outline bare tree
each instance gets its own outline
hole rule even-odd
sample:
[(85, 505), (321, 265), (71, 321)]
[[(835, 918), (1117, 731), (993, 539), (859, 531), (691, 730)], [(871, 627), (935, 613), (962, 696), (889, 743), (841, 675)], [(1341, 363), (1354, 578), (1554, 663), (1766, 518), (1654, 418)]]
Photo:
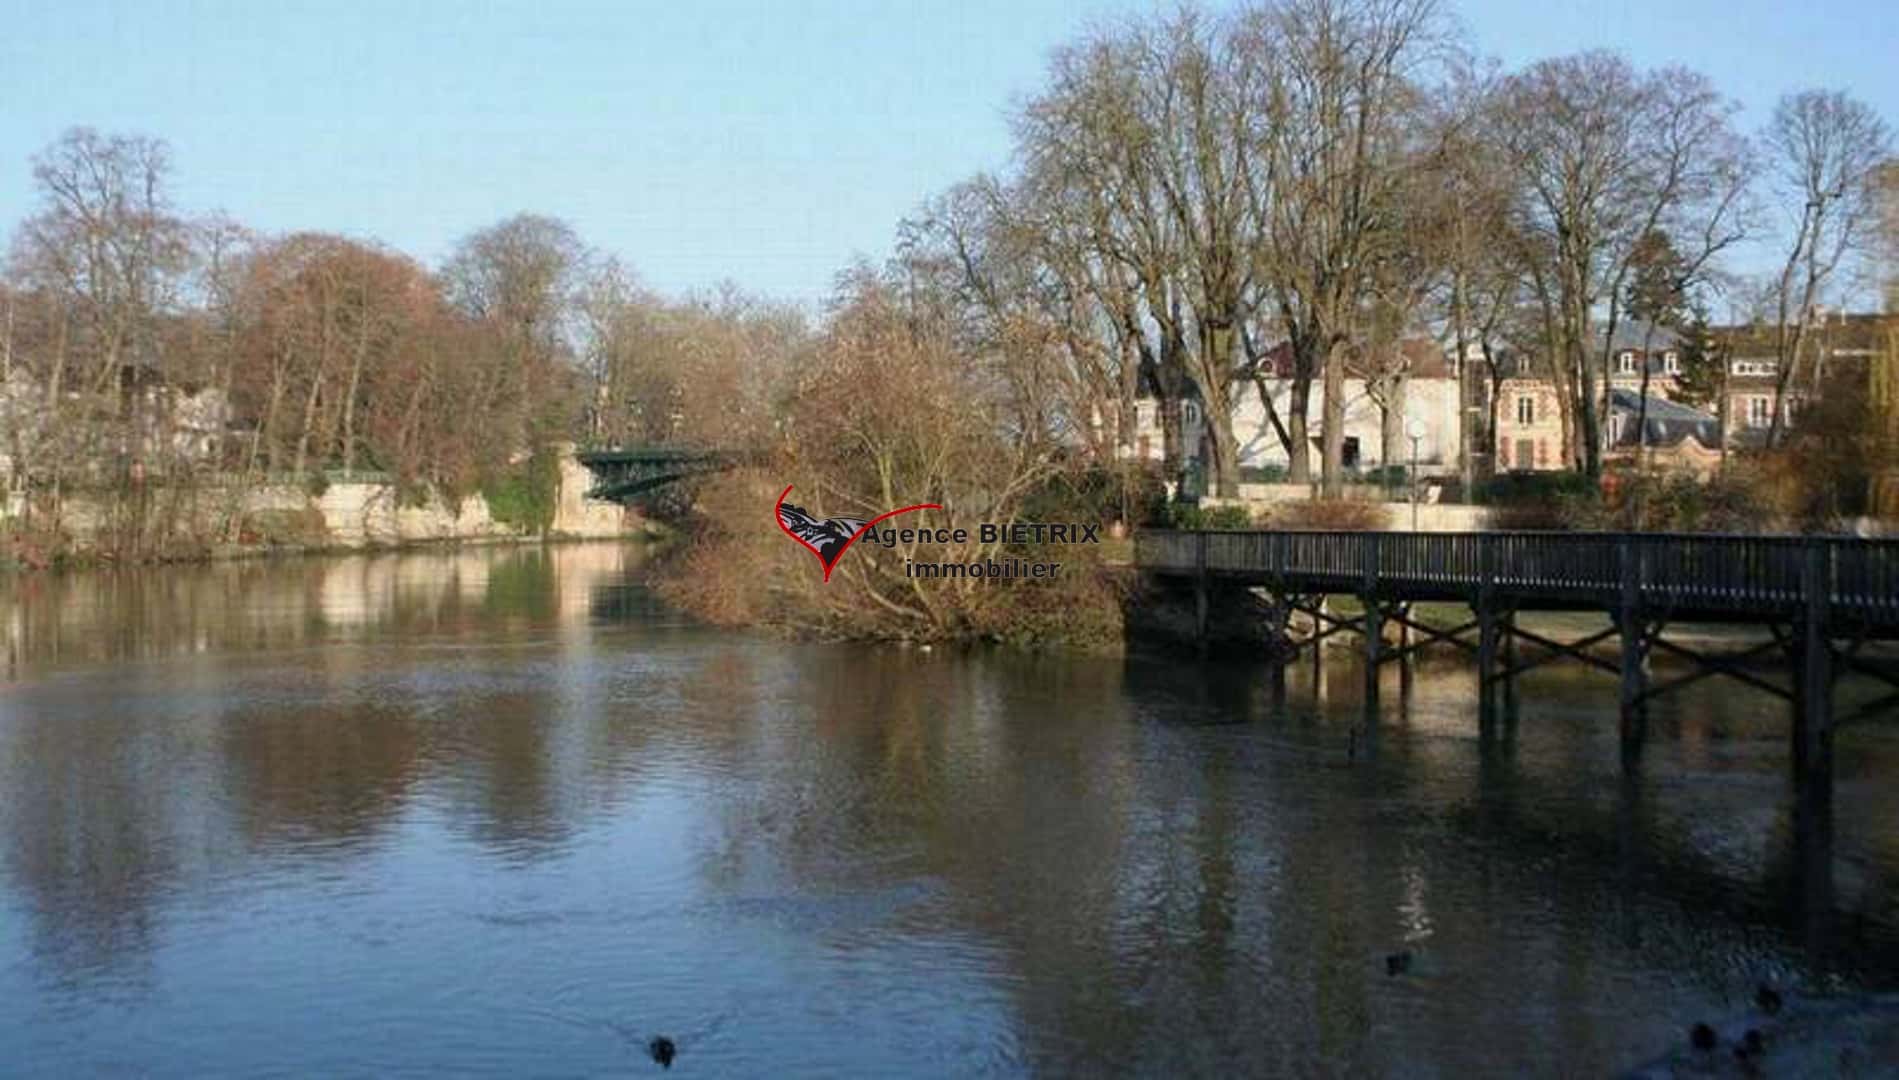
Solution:
[(572, 356), (576, 305), (588, 253), (569, 225), (555, 218), (523, 213), (465, 237), (441, 270), (449, 299), (474, 318), (495, 327), (508, 363), (495, 373), (499, 376), (486, 390), (484, 405), (491, 410), (514, 402), (513, 438), (527, 448), (565, 426), (556, 392), (560, 365)]
[[(169, 148), (161, 141), (141, 136), (108, 136), (84, 127), (70, 130), (33, 160), (42, 209), (23, 223), (14, 241), (12, 263), (15, 278), (39, 299), (45, 333), (36, 354), (34, 379), (42, 395), (42, 421), (19, 447), (16, 468), (49, 481), (55, 508), (62, 479), (72, 465), (96, 465), (116, 455), (136, 457), (147, 434), (142, 392), (120, 393), (123, 379), (139, 386), (161, 367), (160, 318), (175, 308), (191, 255), (188, 228), (172, 211), (166, 187), (170, 169)], [(71, 401), (89, 411), (117, 414), (119, 433), (108, 446), (97, 441), (106, 434), (98, 424), (73, 422)]]
[(1762, 138), (1772, 162), (1774, 200), (1793, 225), (1786, 258), (1772, 288), (1777, 369), (1775, 403), (1768, 433), (1768, 446), (1776, 444), (1785, 425), (1790, 391), (1803, 357), (1802, 348), (1814, 320), (1816, 305), (1844, 261), (1863, 250), (1876, 237), (1879, 209), (1875, 187), (1876, 171), (1892, 153), (1889, 129), (1872, 108), (1840, 91), (1809, 90), (1782, 97)]
[[(1496, 400), (1501, 374), (1495, 361), (1501, 322), (1521, 289), (1521, 277), (1513, 259), (1509, 211), (1513, 199), (1509, 174), (1494, 168), (1484, 127), (1495, 86), (1494, 74), (1468, 64), (1454, 65), (1429, 114), (1428, 142), (1415, 183), (1418, 202), (1433, 209), (1427, 217), (1428, 230), (1412, 229), (1423, 247), (1428, 244), (1439, 272), (1434, 278), (1436, 316), (1459, 382), (1459, 471), (1466, 494), (1475, 489), (1480, 458), (1488, 469), (1494, 461), (1494, 417), (1485, 417), (1484, 402)], [(1479, 374), (1488, 374), (1490, 385), (1478, 381)]]
[(1147, 27), (1137, 25), (1119, 33), (1101, 35), (1057, 53), (1051, 67), (1051, 88), (1025, 106), (1016, 124), (1025, 164), (1024, 184), (1052, 250), (1069, 249), (1071, 262), (1088, 265), (1090, 281), (1114, 335), (1120, 369), (1154, 398), (1162, 427), (1164, 465), (1171, 472), (1183, 461), (1180, 405), (1186, 396), (1192, 335), (1181, 278), (1183, 259), (1176, 221), (1155, 171), (1158, 135), (1145, 108), (1153, 98), (1142, 86), (1154, 77)]
[(1503, 81), (1492, 126), (1503, 163), (1514, 172), (1519, 194), (1513, 214), (1537, 303), (1544, 312), (1551, 368), (1569, 423), (1567, 454), (1572, 464), (1593, 476), (1600, 472), (1602, 415), (1615, 330), (1638, 242), (1656, 228), (1677, 238), (1687, 265), (1701, 266), (1743, 237), (1745, 183), (1749, 172), (1745, 146), (1728, 125), (1732, 107), (1699, 74), (1676, 68), (1639, 73), (1618, 55), (1594, 52), (1539, 62)]
[(1328, 497), (1341, 494), (1345, 373), (1342, 349), (1355, 335), (1354, 317), (1365, 296), (1369, 270), (1382, 251), (1403, 243), (1392, 212), (1403, 176), (1402, 137), (1405, 118), (1417, 103), (1414, 84), (1439, 32), (1433, 0), (1288, 0), (1249, 13), (1243, 46), (1260, 73), (1260, 115), (1253, 131), (1261, 166), (1249, 171), (1249, 196), (1263, 228), (1263, 242), (1253, 249), (1282, 335), (1290, 347), (1292, 371), (1286, 435), (1290, 479), (1303, 483), (1311, 477), (1307, 409), (1312, 379), (1324, 375), (1323, 484)]

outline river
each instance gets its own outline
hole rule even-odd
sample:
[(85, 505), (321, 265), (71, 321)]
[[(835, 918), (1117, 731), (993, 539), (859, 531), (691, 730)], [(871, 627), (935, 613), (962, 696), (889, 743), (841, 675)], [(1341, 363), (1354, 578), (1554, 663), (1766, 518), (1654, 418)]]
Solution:
[(1565, 665), (1525, 677), (1517, 722), (1480, 741), (1471, 666), (1453, 657), (1420, 666), (1407, 695), (1390, 671), (1376, 740), (1355, 738), (1363, 678), (1346, 653), (1295, 668), (1281, 709), (1261, 668), (1233, 664), (791, 642), (694, 626), (643, 590), (636, 545), (460, 549), (32, 576), (0, 582), (7, 665), (0, 700), (0, 1073), (10, 1076), (558, 1076), (658, 1074), (647, 1040), (673, 1038), (679, 1075), (1375, 1074), (1566, 1075), (1611, 1072), (1679, 1043), (1690, 1023), (1744, 1006), (1759, 980), (1817, 989), (1894, 988), (1899, 976), (1899, 731), (1870, 724), (1842, 733), (1835, 835), (1816, 886), (1792, 824), (1783, 704), (1740, 685), (1713, 679), (1657, 703), (1641, 770), (1620, 771), (1611, 677)]

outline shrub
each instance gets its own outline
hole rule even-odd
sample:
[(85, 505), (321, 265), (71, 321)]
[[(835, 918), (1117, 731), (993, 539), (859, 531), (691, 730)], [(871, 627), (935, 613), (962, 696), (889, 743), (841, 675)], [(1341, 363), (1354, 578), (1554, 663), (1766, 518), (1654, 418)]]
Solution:
[(1360, 475), (1360, 482), (1381, 488), (1399, 488), (1409, 486), (1409, 467), (1401, 464), (1394, 464), (1363, 470)]
[(491, 476), (481, 487), (493, 520), (529, 531), (545, 531), (553, 522), (559, 481), (558, 463), (552, 454), (538, 449), (524, 461), (497, 476)]
[(1173, 528), (1185, 530), (1243, 530), (1255, 527), (1254, 519), (1250, 510), (1243, 505), (1231, 504), (1207, 507), (1186, 503), (1174, 503), (1169, 506), (1167, 524)]
[(1165, 511), (1166, 493), (1159, 469), (1142, 463), (1128, 463), (1118, 466), (1092, 465), (1058, 473), (1043, 482), (1025, 496), (1019, 514), (1025, 520), (1073, 520), (1110, 522), (1130, 518), (1145, 522), (1157, 504)]
[(1565, 498), (1596, 494), (1598, 488), (1585, 473), (1571, 471), (1528, 471), (1500, 473), (1479, 484), (1476, 489), (1481, 503), (1502, 506), (1534, 504), (1554, 504)]
[(1703, 532), (1755, 532), (1773, 528), (1777, 518), (1751, 477), (1732, 472), (1706, 481), (1684, 473), (1643, 474), (1627, 473), (1615, 475), (1607, 494), (1595, 500), (1572, 499), (1564, 504), (1567, 527), (1623, 531)]
[[(405, 476), (398, 479), (395, 486), (398, 506), (404, 508), (423, 509), (429, 506), (434, 489), (428, 480)], [(450, 506), (452, 511), (459, 512), (458, 503)]]
[(1276, 504), (1267, 516), (1270, 527), (1278, 529), (1306, 529), (1324, 531), (1379, 531), (1388, 528), (1390, 521), (1390, 509), (1382, 503), (1351, 499), (1315, 500), (1294, 501)]
[(1205, 515), (1205, 528), (1227, 530), (1242, 530), (1252, 528), (1254, 524), (1252, 513), (1246, 506), (1230, 504), (1210, 508)]
[(1586, 474), (1572, 471), (1503, 472), (1480, 483), (1476, 490), (1479, 503), (1490, 506), (1490, 527), (1503, 530), (1558, 530), (1590, 527), (1578, 523), (1589, 519), (1600, 502), (1599, 488)]
[(1159, 531), (1174, 526), (1174, 503), (1169, 503), (1167, 488), (1156, 488), (1151, 492), (1142, 492), (1135, 523), (1142, 528), (1154, 528)]
[(1242, 466), (1239, 470), (1240, 481), (1244, 483), (1258, 483), (1273, 484), (1287, 482), (1288, 471), (1285, 466), (1274, 464), (1260, 466)]
[(1549, 502), (1493, 505), (1488, 510), (1488, 524), (1491, 529), (1506, 531), (1559, 531), (1577, 527), (1574, 523), (1574, 511), (1554, 501)]
[(304, 507), (297, 509), (258, 510), (246, 515), (237, 534), (241, 543), (279, 547), (319, 546), (329, 541), (329, 534), (322, 513), (314, 507)]

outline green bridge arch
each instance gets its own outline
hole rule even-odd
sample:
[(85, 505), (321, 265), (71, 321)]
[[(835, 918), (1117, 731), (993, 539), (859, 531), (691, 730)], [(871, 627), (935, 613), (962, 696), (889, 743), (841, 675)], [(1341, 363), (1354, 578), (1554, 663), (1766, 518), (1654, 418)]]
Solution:
[(626, 503), (684, 479), (724, 471), (757, 458), (752, 452), (653, 444), (628, 447), (586, 448), (576, 450), (575, 459), (592, 474), (594, 482), (586, 494), (590, 498)]

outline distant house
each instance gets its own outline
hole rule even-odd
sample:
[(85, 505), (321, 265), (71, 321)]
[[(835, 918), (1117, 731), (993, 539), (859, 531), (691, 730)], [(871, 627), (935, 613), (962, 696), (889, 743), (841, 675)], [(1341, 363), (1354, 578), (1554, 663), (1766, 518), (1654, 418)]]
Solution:
[(1766, 355), (1731, 356), (1727, 361), (1728, 367), (1725, 391), (1730, 445), (1747, 446), (1759, 445), (1763, 442), (1771, 425), (1778, 393), (1779, 361), (1770, 353)]
[[(1420, 472), (1448, 472), (1456, 467), (1461, 447), (1459, 387), (1455, 360), (1428, 339), (1406, 339), (1377, 365), (1347, 363), (1342, 460), (1346, 469), (1374, 469), (1386, 465), (1409, 465), (1415, 450)], [(1261, 399), (1261, 385), (1249, 380), (1236, 381), (1232, 389), (1233, 429), (1241, 468), (1275, 470), (1286, 468), (1290, 458), (1278, 425), (1287, 424), (1291, 408), (1291, 361), (1283, 345), (1263, 358), (1265, 399)], [(1158, 401), (1145, 397), (1137, 403), (1134, 457), (1158, 460), (1162, 455), (1162, 432)], [(1204, 460), (1206, 429), (1199, 394), (1190, 392), (1181, 402), (1181, 435), (1187, 458)], [(1315, 379), (1307, 405), (1307, 429), (1315, 474), (1323, 451), (1323, 390)], [(1396, 434), (1387, 455), (1387, 432)], [(1417, 432), (1415, 446), (1408, 433)]]
[(1607, 461), (1634, 464), (1645, 449), (1648, 463), (1666, 469), (1678, 469), (1706, 477), (1717, 467), (1720, 457), (1720, 422), (1716, 415), (1651, 395), (1644, 410), (1642, 397), (1634, 391), (1617, 387), (1611, 388), (1605, 435)]
[[(1788, 400), (1783, 423), (1793, 426), (1804, 403), (1834, 386), (1855, 394), (1865, 392), (1870, 366), (1882, 353), (1893, 316), (1822, 311), (1817, 313), (1803, 340), (1799, 364), (1787, 387)], [(1753, 325), (1716, 328), (1714, 335), (1727, 351), (1725, 398), (1729, 445), (1743, 447), (1764, 445), (1778, 403), (1781, 372), (1774, 327)]]
[(122, 365), (118, 385), (117, 415), (122, 425), (120, 451), (133, 457), (160, 462), (168, 459), (193, 464), (205, 461), (217, 452), (219, 438), (228, 428), (232, 411), (223, 390), (186, 381), (172, 381), (161, 371), (149, 365)]
[(1673, 400), (1677, 390), (1681, 367), (1683, 341), (1679, 335), (1669, 328), (1639, 320), (1619, 320), (1613, 334), (1609, 336), (1610, 386), (1640, 392), (1644, 369), (1648, 373), (1650, 395)]
[[(1496, 471), (1555, 471), (1569, 468), (1561, 400), (1547, 373), (1547, 365), (1531, 355), (1507, 350), (1498, 354), (1494, 397), (1478, 404), (1489, 417), (1496, 435)], [(1668, 328), (1638, 320), (1620, 319), (1612, 334), (1597, 338), (1599, 346), (1607, 344), (1609, 369), (1607, 392), (1624, 392), (1630, 401), (1639, 398), (1646, 369), (1651, 401), (1670, 401), (1678, 393), (1684, 345), (1679, 335)], [(1604, 419), (1603, 438), (1605, 449), (1615, 444), (1616, 407), (1612, 399)], [(1482, 396), (1489, 397), (1493, 385), (1487, 377), (1473, 381)], [(1602, 354), (1592, 353), (1592, 366)]]
[(1490, 409), (1496, 437), (1496, 470), (1503, 471), (1561, 470), (1568, 467), (1560, 400), (1554, 386), (1546, 378), (1521, 372), (1514, 364), (1511, 372), (1498, 383), (1497, 396)]
[(17, 468), (40, 468), (54, 459), (93, 474), (137, 461), (145, 469), (204, 464), (217, 456), (231, 425), (233, 411), (225, 394), (218, 388), (172, 381), (153, 365), (123, 363), (101, 393), (65, 388), (56, 409), (48, 406), (44, 384), (25, 363), (16, 363), (0, 383), (0, 475), (13, 477)]

